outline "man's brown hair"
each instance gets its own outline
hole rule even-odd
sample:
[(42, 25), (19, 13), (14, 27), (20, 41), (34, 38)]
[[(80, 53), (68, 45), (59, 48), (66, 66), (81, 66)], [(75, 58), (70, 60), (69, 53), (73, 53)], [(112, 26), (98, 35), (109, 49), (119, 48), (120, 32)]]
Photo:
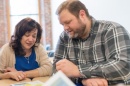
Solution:
[(58, 8), (56, 12), (57, 16), (58, 15), (64, 10), (67, 10), (76, 17), (79, 18), (79, 14), (80, 10), (84, 10), (86, 14), (86, 16), (90, 17), (89, 14), (88, 10), (87, 9), (83, 3), (78, 0), (66, 0), (68, 1), (64, 1)]

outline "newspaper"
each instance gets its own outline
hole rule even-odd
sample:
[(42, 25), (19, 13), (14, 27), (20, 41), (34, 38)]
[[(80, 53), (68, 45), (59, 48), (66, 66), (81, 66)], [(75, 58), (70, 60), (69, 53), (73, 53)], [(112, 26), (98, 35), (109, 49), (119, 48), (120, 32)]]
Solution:
[(33, 81), (29, 82), (24, 82), (13, 84), (10, 85), (12, 86), (45, 86), (43, 82), (39, 81)]
[(45, 86), (76, 86), (65, 74), (60, 71), (59, 71), (51, 77), (46, 83), (45, 81)]
[(24, 82), (13, 84), (10, 85), (13, 86), (76, 86), (65, 74), (60, 71), (59, 71), (55, 74), (48, 80), (44, 83), (40, 81), (34, 81), (28, 82)]

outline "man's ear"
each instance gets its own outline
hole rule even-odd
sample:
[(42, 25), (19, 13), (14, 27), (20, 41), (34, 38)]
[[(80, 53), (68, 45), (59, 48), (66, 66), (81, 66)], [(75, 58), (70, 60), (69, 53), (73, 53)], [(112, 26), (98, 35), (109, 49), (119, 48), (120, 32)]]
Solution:
[(79, 18), (84, 18), (85, 16), (86, 15), (84, 10), (80, 10), (79, 13)]

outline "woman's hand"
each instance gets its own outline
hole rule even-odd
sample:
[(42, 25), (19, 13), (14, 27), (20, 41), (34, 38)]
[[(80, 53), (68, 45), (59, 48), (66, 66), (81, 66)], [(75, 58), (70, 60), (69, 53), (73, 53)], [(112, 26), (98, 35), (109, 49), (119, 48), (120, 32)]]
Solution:
[(13, 72), (18, 71), (14, 68), (8, 67), (5, 69), (4, 70), (5, 74), (7, 72)]
[(5, 78), (10, 78), (15, 80), (18, 81), (24, 80), (26, 78), (26, 74), (22, 71), (16, 71), (12, 72), (8, 72), (4, 73), (6, 75)]
[(108, 83), (106, 79), (102, 78), (89, 78), (91, 79), (86, 79), (82, 80), (82, 84), (85, 86), (108, 86)]

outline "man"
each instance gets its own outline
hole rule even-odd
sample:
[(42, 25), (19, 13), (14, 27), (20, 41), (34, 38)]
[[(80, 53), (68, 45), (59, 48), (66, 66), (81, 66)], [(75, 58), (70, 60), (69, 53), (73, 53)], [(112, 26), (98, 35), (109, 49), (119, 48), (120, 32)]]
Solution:
[(67, 0), (69, 1), (64, 1), (58, 8), (57, 12), (59, 19), (60, 23), (63, 25), (64, 29), (60, 36), (55, 53), (54, 64), (54, 70), (58, 71), (59, 70), (60, 70), (64, 73), (70, 78), (71, 78), (74, 83), (78, 86), (83, 86), (81, 85), (88, 86), (107, 86), (111, 84), (113, 85), (121, 83), (126, 84), (130, 84), (130, 71), (129, 73), (130, 67), (129, 63), (130, 59), (130, 37), (124, 27), (117, 23), (108, 21), (102, 21), (96, 20), (91, 16), (89, 14), (87, 9), (84, 4), (77, 0)]

